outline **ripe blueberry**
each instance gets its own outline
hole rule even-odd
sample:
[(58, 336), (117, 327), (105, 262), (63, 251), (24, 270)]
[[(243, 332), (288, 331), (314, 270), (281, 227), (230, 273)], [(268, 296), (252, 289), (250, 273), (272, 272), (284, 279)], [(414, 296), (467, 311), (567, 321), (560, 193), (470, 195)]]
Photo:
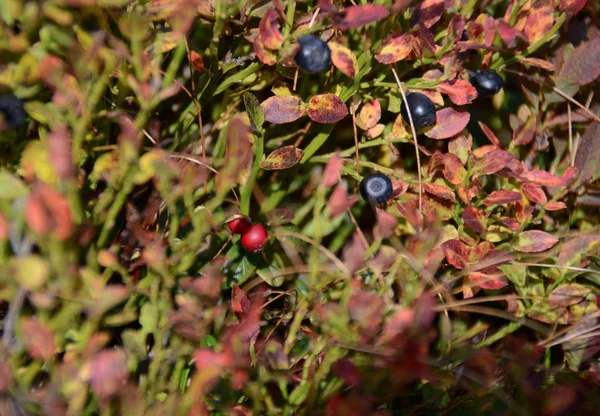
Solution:
[(363, 199), (370, 204), (383, 204), (391, 198), (393, 191), (393, 186), (391, 180), (386, 175), (379, 173), (373, 173), (365, 176), (360, 184), (360, 192)]
[[(411, 93), (406, 96), (406, 100), (411, 113), (414, 126), (416, 130), (435, 124), (436, 120), (436, 111), (433, 103), (426, 95), (419, 93)], [(410, 122), (405, 102), (402, 102), (401, 107), (401, 113), (404, 120), (410, 125)]]
[(0, 130), (8, 130), (17, 128), (20, 125), (25, 122), (26, 114), (23, 103), (21, 100), (12, 95), (0, 95)]
[(484, 96), (492, 96), (499, 92), (502, 88), (504, 84), (504, 81), (495, 71), (485, 70), (470, 76), (470, 80), (471, 84), (475, 87), (479, 95)]
[(331, 59), (331, 53), (327, 44), (317, 36), (311, 35), (305, 35), (298, 39), (300, 46), (300, 48), (295, 57), (295, 62), (299, 67), (308, 72), (315, 73), (324, 71), (329, 67)]
[(265, 245), (268, 241), (268, 234), (265, 228), (262, 224), (252, 224), (242, 235), (240, 240), (242, 245), (247, 251), (255, 253), (262, 251)]
[(227, 224), (230, 231), (235, 234), (243, 234), (251, 226), (251, 222), (248, 217), (239, 217), (241, 218), (236, 218), (228, 222)]

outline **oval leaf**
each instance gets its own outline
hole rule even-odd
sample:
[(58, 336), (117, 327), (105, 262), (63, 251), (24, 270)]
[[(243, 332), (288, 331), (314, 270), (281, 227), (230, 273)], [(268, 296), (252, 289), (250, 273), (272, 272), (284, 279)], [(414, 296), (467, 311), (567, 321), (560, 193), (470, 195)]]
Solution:
[(450, 99), (454, 104), (459, 105), (465, 105), (471, 103), (478, 96), (477, 91), (474, 86), (470, 83), (466, 81), (458, 79), (443, 82), (437, 86), (438, 90), (442, 93), (448, 95)]
[(600, 76), (600, 37), (597, 36), (586, 42), (582, 43), (577, 47), (573, 51), (568, 57), (561, 68), (560, 76), (575, 84), (581, 85), (585, 85), (593, 81)]
[(269, 154), (265, 160), (261, 162), (261, 168), (265, 170), (280, 170), (287, 169), (297, 164), (303, 158), (303, 151), (293, 146), (285, 146), (276, 150)]
[(382, 19), (389, 15), (389, 11), (385, 6), (372, 4), (366, 4), (362, 5), (352, 6), (346, 8), (342, 11), (333, 15), (332, 22), (335, 27), (341, 30), (345, 30), (352, 29), (364, 26)]
[(374, 99), (364, 104), (359, 113), (357, 120), (357, 124), (362, 130), (367, 130), (375, 126), (379, 121), (381, 117), (381, 106), (378, 100)]
[(283, 37), (279, 30), (280, 25), (279, 20), (279, 15), (275, 8), (270, 8), (259, 22), (259, 35), (264, 46), (269, 49), (277, 49), (281, 47), (284, 41)]
[(261, 107), (264, 113), (265, 120), (275, 124), (282, 124), (292, 122), (297, 120), (304, 115), (304, 104), (299, 98), (291, 96), (287, 97), (281, 97), (275, 96), (269, 98), (262, 103), (261, 102)]
[(558, 241), (558, 239), (552, 235), (546, 232), (538, 230), (522, 232), (517, 238), (515, 243), (513, 243), (513, 248), (519, 252), (532, 253), (542, 252), (554, 246)]
[(484, 205), (488, 207), (497, 204), (501, 204), (499, 205), (517, 202), (522, 200), (522, 196), (519, 192), (500, 190), (499, 191), (495, 191), (488, 195), (483, 202)]
[(378, 53), (375, 56), (376, 60), (384, 64), (390, 64), (405, 59), (412, 52), (413, 42), (411, 35), (404, 33), (396, 33), (389, 36), (383, 41), (382, 46)]
[(469, 113), (465, 111), (455, 110), (452, 108), (445, 108), (437, 112), (436, 117), (436, 123), (430, 130), (425, 132), (425, 135), (434, 139), (446, 139), (454, 136), (461, 132), (467, 125), (470, 119)]
[(311, 97), (307, 111), (309, 117), (315, 122), (328, 124), (335, 123), (343, 119), (348, 114), (348, 110), (346, 106), (339, 97), (333, 94), (324, 94)]
[(581, 285), (579, 284), (573, 283), (571, 284), (567, 284), (556, 287), (550, 294), (548, 298), (549, 303), (555, 306), (563, 307), (571, 305), (578, 303), (586, 297), (591, 292), (590, 288)]
[(354, 79), (359, 70), (358, 65), (357, 59), (350, 49), (338, 43), (334, 42), (329, 42), (328, 45), (331, 51), (331, 60), (334, 66), (340, 70), (344, 74), (350, 78)]

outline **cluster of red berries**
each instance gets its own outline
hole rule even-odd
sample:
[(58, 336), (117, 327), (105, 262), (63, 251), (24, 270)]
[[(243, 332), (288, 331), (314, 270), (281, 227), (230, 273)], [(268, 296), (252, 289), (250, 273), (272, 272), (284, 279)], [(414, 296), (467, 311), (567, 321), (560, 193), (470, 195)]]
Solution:
[(227, 223), (229, 229), (232, 233), (242, 235), (240, 240), (243, 247), (248, 251), (254, 253), (262, 251), (268, 241), (268, 234), (266, 228), (261, 224), (253, 224), (248, 217), (244, 216), (232, 220)]

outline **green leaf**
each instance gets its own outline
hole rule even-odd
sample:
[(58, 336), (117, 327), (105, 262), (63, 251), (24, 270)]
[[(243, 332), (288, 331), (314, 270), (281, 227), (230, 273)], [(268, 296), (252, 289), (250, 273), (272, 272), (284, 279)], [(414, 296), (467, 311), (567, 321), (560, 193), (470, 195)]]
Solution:
[(255, 132), (260, 132), (265, 120), (264, 113), (257, 98), (253, 94), (249, 93), (244, 93), (243, 98), (244, 104), (250, 120), (251, 125)]
[(11, 174), (1, 169), (0, 174), (0, 199), (5, 199), (12, 200), (18, 198), (27, 194), (26, 188), (22, 181)]
[(29, 255), (27, 256), (11, 258), (10, 265), (13, 276), (18, 284), (25, 289), (32, 291), (39, 289), (45, 284), (51, 272), (50, 267), (46, 260), (40, 256), (36, 255)]
[(504, 272), (506, 276), (511, 282), (517, 286), (524, 286), (526, 282), (526, 277), (527, 271), (526, 267), (522, 266), (514, 265), (506, 264), (508, 265), (501, 265), (497, 267)]

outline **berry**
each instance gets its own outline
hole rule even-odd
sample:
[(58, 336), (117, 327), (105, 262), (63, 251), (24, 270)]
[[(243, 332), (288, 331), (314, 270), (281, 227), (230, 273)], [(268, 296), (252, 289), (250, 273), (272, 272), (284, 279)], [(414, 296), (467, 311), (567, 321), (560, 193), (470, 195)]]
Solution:
[[(433, 103), (426, 95), (419, 93), (411, 93), (406, 96), (406, 101), (410, 110), (414, 126), (416, 130), (435, 124), (436, 120), (436, 111)], [(404, 101), (401, 106), (401, 113), (404, 120), (410, 125), (410, 122), (406, 106)]]
[(504, 84), (504, 80), (494, 71), (486, 70), (487, 71), (482, 71), (470, 76), (470, 80), (471, 84), (475, 87), (479, 95), (484, 96), (492, 96), (499, 92), (502, 88)]
[(262, 251), (264, 247), (268, 240), (268, 234), (265, 228), (262, 224), (252, 224), (242, 235), (240, 240), (242, 245), (247, 251), (255, 253)]
[(251, 222), (248, 217), (243, 216), (245, 217), (236, 218), (228, 222), (227, 224), (230, 231), (235, 234), (243, 234), (251, 226)]
[(300, 46), (300, 48), (295, 57), (295, 61), (298, 66), (307, 72), (316, 73), (324, 71), (329, 67), (331, 59), (331, 53), (327, 44), (322, 40), (320, 38), (313, 35), (305, 35), (298, 39)]
[(379, 173), (366, 175), (360, 183), (360, 193), (364, 200), (371, 204), (383, 204), (391, 198), (393, 191), (393, 186), (391, 180), (386, 175)]
[(0, 129), (3, 125), (6, 129), (14, 129), (25, 122), (26, 114), (23, 103), (21, 100), (12, 95), (0, 95), (0, 117), (3, 119), (0, 123)]

